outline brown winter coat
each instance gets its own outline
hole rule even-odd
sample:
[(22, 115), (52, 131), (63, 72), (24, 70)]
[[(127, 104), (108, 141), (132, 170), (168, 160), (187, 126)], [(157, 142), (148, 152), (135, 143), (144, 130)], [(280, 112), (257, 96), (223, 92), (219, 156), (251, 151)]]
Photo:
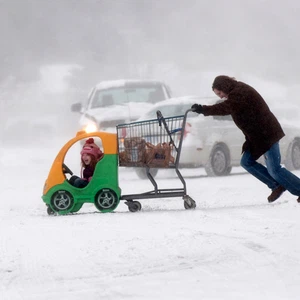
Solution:
[(269, 150), (272, 145), (280, 140), (285, 135), (278, 121), (271, 111), (266, 103), (259, 93), (252, 87), (242, 82), (237, 82), (234, 88), (229, 92), (228, 99), (223, 102), (209, 106), (203, 105), (203, 113), (205, 116), (214, 115), (231, 115), (238, 128), (244, 133), (246, 140), (242, 148), (242, 152), (249, 150), (255, 160), (256, 160), (267, 151)]

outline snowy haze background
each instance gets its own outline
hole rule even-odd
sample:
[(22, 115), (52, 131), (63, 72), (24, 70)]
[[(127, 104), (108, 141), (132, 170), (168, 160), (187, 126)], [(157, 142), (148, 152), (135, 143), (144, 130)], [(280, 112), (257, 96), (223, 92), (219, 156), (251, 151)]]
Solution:
[[(77, 130), (79, 116), (70, 112), (70, 104), (84, 100), (92, 86), (102, 80), (126, 78), (152, 78), (165, 81), (171, 88), (175, 96), (189, 95), (212, 96), (211, 83), (216, 75), (227, 74), (253, 85), (266, 99), (271, 106), (297, 106), (299, 62), (299, 1), (273, 1), (121, 0), (117, 1), (67, 0), (55, 1), (41, 0), (0, 0), (0, 7), (2, 44), (0, 50), (1, 61), (0, 76), (0, 157), (1, 192), (0, 229), (0, 300), (31, 299), (288, 299), (299, 299), (300, 255), (299, 234), (299, 206), (292, 195), (286, 192), (276, 204), (267, 204), (266, 199), (271, 191), (238, 168), (227, 178), (207, 178), (202, 169), (181, 170), (187, 181), (188, 193), (198, 203), (195, 211), (185, 211), (181, 199), (144, 200), (142, 212), (135, 214), (129, 213), (122, 202), (113, 214), (97, 213), (92, 205), (85, 205), (77, 215), (56, 217), (49, 217), (41, 200), (42, 188), (52, 162), (59, 149)], [(144, 192), (151, 188), (148, 181), (139, 181), (132, 170), (120, 168), (120, 185), (124, 194)], [(158, 179), (162, 187), (179, 187), (180, 183), (169, 169), (159, 173)]]
[[(78, 115), (70, 112), (71, 103), (85, 100), (90, 90), (98, 81), (125, 78), (152, 78), (165, 81), (172, 88), (174, 96), (191, 95), (212, 96), (211, 83), (216, 75), (227, 74), (252, 84), (269, 102), (275, 102), (284, 104), (297, 103), (299, 61), (298, 57), (299, 43), (299, 15), (300, 3), (296, 0), (281, 1), (261, 0), (247, 1), (231, 0), (227, 1), (215, 0), (113, 0), (63, 0), (59, 1), (41, 0), (0, 0), (0, 30), (3, 42), (0, 51), (1, 62), (0, 75), (0, 138), (6, 142), (19, 134), (16, 128), (23, 127), (21, 136), (30, 135), (31, 128), (26, 128), (24, 120), (35, 118), (58, 124), (64, 121), (64, 127), (50, 129), (57, 134), (71, 134), (77, 125)], [(14, 127), (11, 119), (21, 115), (21, 120)]]

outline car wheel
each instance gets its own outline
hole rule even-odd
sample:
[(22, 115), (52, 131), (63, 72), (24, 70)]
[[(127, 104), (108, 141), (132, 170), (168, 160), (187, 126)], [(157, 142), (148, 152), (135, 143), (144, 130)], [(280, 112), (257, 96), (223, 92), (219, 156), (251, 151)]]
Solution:
[[(148, 179), (148, 177), (146, 172), (146, 168), (136, 168), (135, 171), (137, 175), (140, 179)], [(155, 169), (150, 169), (150, 174), (151, 174), (153, 178), (157, 175), (158, 171), (158, 169), (153, 168)]]
[(218, 145), (213, 148), (213, 149), (210, 155), (209, 160), (205, 166), (205, 170), (208, 176), (225, 176), (229, 174), (230, 174), (232, 168), (230, 165), (230, 157), (228, 148), (224, 145)]
[(298, 140), (294, 140), (289, 147), (288, 154), (285, 163), (286, 168), (289, 170), (296, 170), (300, 169), (300, 140), (296, 139)]
[(60, 191), (55, 192), (51, 198), (51, 208), (54, 212), (63, 213), (67, 213), (70, 211), (74, 204), (74, 200), (70, 192), (64, 190), (60, 190)]
[(109, 189), (102, 189), (96, 194), (95, 199), (95, 205), (98, 210), (102, 212), (110, 212), (114, 210), (118, 205), (119, 204), (119, 200), (116, 194), (113, 190)]

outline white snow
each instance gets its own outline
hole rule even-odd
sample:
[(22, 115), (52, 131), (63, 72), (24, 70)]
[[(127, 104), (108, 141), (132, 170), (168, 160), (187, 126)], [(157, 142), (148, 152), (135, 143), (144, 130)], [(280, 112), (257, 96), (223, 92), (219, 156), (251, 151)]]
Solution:
[[(41, 198), (43, 186), (52, 162), (64, 141), (50, 145), (36, 145), (28, 148), (4, 146), (0, 150), (1, 198), (0, 221), (0, 300), (114, 299), (173, 299), (265, 299), (299, 299), (300, 287), (300, 244), (299, 240), (300, 224), (300, 207), (295, 197), (287, 192), (275, 204), (268, 204), (266, 199), (270, 191), (262, 184), (238, 167), (231, 176), (219, 178), (208, 178), (202, 169), (183, 169), (189, 195), (197, 202), (197, 209), (189, 211), (184, 209), (181, 198), (141, 200), (142, 212), (130, 213), (122, 201), (114, 213), (101, 214), (91, 205), (86, 204), (77, 214), (64, 216), (48, 216)], [(149, 182), (139, 180), (131, 169), (120, 168), (120, 185), (124, 194), (145, 192), (152, 188)], [(172, 170), (163, 170), (158, 174), (157, 181), (162, 188), (181, 187)]]

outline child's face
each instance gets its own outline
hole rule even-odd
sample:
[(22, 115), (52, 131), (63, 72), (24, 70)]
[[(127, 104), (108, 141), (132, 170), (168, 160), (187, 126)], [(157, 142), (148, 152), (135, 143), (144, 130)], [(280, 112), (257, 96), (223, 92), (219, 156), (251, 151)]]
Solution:
[(85, 165), (89, 165), (91, 161), (91, 156), (88, 154), (84, 153), (82, 156), (82, 161), (83, 161)]

